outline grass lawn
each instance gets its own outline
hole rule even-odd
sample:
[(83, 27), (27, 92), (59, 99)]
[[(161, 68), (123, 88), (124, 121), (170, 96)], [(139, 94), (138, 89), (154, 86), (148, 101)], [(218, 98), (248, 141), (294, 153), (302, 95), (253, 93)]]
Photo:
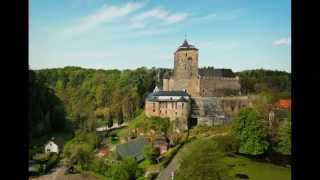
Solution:
[(235, 174), (239, 173), (240, 174), (244, 174), (248, 175), (250, 180), (290, 180), (291, 178), (291, 168), (288, 168), (271, 164), (270, 163), (256, 162), (244, 157), (236, 155), (235, 157), (227, 157), (226, 156), (225, 161), (229, 166), (234, 165), (231, 170), (232, 173), (235, 177)]

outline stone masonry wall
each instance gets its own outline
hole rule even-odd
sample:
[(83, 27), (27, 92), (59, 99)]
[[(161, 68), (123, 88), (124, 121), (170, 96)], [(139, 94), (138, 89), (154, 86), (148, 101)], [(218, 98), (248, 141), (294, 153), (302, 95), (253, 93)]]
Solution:
[(189, 50), (187, 51), (177, 51), (175, 52), (174, 63), (174, 78), (175, 80), (180, 79), (197, 79), (198, 77), (198, 51), (194, 50)]
[(223, 108), (223, 110), (228, 116), (233, 117), (238, 114), (241, 108), (248, 107), (252, 107), (254, 101), (247, 96), (239, 96), (237, 97), (222, 97), (218, 98), (222, 108)]
[(171, 121), (178, 120), (180, 125), (181, 125), (180, 129), (184, 130), (187, 126), (187, 122), (191, 111), (191, 107), (190, 102), (160, 102), (146, 101), (145, 104), (145, 113), (147, 117), (157, 116), (158, 117), (164, 117), (162, 118), (168, 117)]
[(209, 78), (202, 77), (200, 80), (200, 96), (205, 97), (218, 97), (222, 96), (239, 95), (240, 91), (240, 83), (238, 79), (234, 78), (223, 78), (219, 77)]

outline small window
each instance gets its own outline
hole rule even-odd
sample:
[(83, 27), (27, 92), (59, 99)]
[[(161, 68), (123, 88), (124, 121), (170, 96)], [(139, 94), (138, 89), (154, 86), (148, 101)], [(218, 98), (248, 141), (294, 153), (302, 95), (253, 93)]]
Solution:
[(184, 107), (184, 103), (182, 103), (182, 109)]

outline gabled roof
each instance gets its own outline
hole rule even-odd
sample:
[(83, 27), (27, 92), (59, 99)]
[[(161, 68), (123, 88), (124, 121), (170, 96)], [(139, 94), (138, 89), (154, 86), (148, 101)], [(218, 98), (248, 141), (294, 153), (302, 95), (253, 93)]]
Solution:
[(156, 92), (155, 92), (151, 95), (156, 96), (190, 96), (184, 91), (158, 91)]
[[(189, 97), (188, 93), (184, 91), (158, 91), (156, 92), (150, 93), (147, 98), (148, 101), (179, 101), (179, 102), (183, 101), (187, 101), (185, 97), (187, 96)], [(182, 97), (178, 99), (169, 99), (161, 100), (158, 98), (162, 96), (171, 96)]]
[(143, 159), (143, 153), (145, 142), (144, 138), (140, 137), (133, 140), (130, 140), (128, 143), (122, 144), (117, 145), (116, 148), (117, 153), (122, 157), (129, 156), (135, 158), (136, 161), (139, 161)]

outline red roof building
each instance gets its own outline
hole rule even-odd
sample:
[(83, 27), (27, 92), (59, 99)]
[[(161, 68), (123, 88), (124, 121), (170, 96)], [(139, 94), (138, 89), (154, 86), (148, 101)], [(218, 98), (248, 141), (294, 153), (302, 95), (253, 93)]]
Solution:
[(281, 99), (275, 103), (274, 106), (275, 108), (284, 109), (291, 109), (291, 99)]

